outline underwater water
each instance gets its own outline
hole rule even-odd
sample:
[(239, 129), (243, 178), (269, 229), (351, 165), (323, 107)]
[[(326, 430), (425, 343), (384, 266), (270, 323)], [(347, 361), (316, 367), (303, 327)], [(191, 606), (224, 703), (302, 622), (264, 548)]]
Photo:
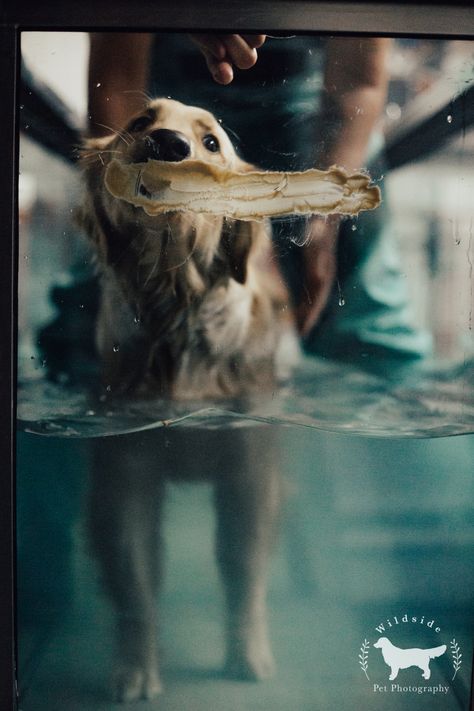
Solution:
[[(268, 594), (270, 636), (277, 665), (276, 678), (259, 683), (223, 679), (223, 598), (214, 555), (215, 520), (209, 483), (169, 484), (164, 512), (165, 577), (157, 604), (163, 664), (164, 691), (158, 705), (165, 709), (289, 709), (363, 708), (468, 710), (474, 612), (472, 601), (474, 526), (472, 507), (473, 436), (414, 439), (382, 439), (323, 432), (311, 429), (270, 425), (287, 489), (278, 541), (272, 558)], [(114, 617), (96, 565), (90, 556), (85, 531), (85, 504), (89, 496), (88, 474), (94, 454), (89, 439), (49, 438), (20, 432), (18, 443), (18, 592), (21, 708), (26, 709), (110, 709), (114, 666)], [(427, 683), (418, 668), (403, 669), (393, 683), (374, 642), (383, 635), (402, 648), (448, 646), (445, 654), (431, 663), (432, 677)], [(114, 438), (116, 450), (126, 456), (129, 446), (138, 453), (150, 444), (146, 432)], [(159, 438), (154, 445), (158, 461), (163, 447)], [(140, 703), (140, 708), (156, 708), (152, 701)], [(364, 643), (367, 667), (360, 666)], [(454, 677), (457, 657), (463, 662)]]
[[(374, 178), (385, 190), (382, 226), (360, 218), (347, 223), (347, 252), (360, 251), (359, 265), (335, 286), (328, 319), (340, 325), (332, 331), (322, 328), (306, 346), (290, 376), (271, 392), (239, 400), (173, 402), (116, 397), (98, 385), (90, 344), (96, 294), (90, 280), (94, 260), (72, 221), (80, 190), (77, 172), (38, 147), (25, 128), (21, 139), (23, 210), (20, 215), (19, 370), (17, 412), (17, 529), (18, 679), (21, 711), (109, 711), (114, 708), (112, 680), (116, 667), (116, 618), (104, 586), (104, 574), (91, 552), (88, 524), (98, 462), (109, 464), (110, 496), (102, 498), (105, 512), (117, 493), (123, 502), (134, 502), (149, 470), (177, 461), (176, 480), (168, 481), (163, 505), (164, 577), (154, 604), (164, 687), (159, 699), (122, 704), (122, 709), (213, 711), (320, 711), (360, 709), (371, 711), (468, 711), (474, 647), (474, 350), (472, 338), (472, 206), (474, 135), (466, 126), (434, 153), (398, 169), (374, 168)], [(225, 654), (224, 598), (215, 553), (216, 518), (212, 483), (196, 480), (187, 470), (231, 467), (243, 455), (249, 482), (271, 462), (278, 470), (283, 502), (268, 573), (269, 634), (276, 664), (276, 675), (259, 683), (228, 678), (222, 671)], [(394, 45), (390, 91), (384, 117), (387, 135), (411, 123), (411, 110), (432, 113), (473, 84), (471, 43), (422, 40)], [(438, 650), (429, 662), (429, 679), (417, 663), (401, 667), (395, 677), (377, 641), (385, 637), (401, 651)], [(84, 37), (62, 33), (49, 39), (59, 51), (55, 60), (46, 49), (52, 67), (74, 50), (85, 63)], [(275, 225), (283, 260), (305, 245), (290, 219)], [(334, 354), (332, 345), (353, 327), (376, 347)], [(303, 115), (309, 100), (305, 89), (286, 116), (289, 128), (304, 131)], [(286, 78), (273, 85), (276, 103), (289, 100)], [(105, 526), (100, 535), (107, 544), (122, 534)], [(316, 72), (305, 85), (310, 92), (322, 89)], [(320, 43), (311, 50), (312, 70), (318, 69)], [(366, 306), (377, 304), (375, 325), (367, 319)], [(124, 462), (131, 462), (129, 480), (118, 479)], [(24, 34), (25, 57), (38, 38)], [(445, 116), (447, 126), (460, 120), (454, 107)], [(393, 327), (390, 306), (402, 317), (402, 327)], [(401, 338), (403, 357), (391, 346)]]

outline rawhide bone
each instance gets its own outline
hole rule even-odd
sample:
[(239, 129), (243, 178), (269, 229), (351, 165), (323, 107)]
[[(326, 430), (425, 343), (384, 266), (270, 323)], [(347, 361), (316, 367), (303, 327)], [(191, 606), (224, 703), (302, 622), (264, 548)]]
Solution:
[(223, 215), (242, 220), (258, 220), (266, 217), (296, 214), (337, 214), (355, 215), (362, 211), (376, 208), (381, 202), (380, 188), (370, 184), (370, 177), (361, 173), (350, 174), (338, 167), (333, 167), (326, 171), (312, 169), (302, 172), (267, 172), (263, 171), (237, 172), (218, 166), (194, 160), (171, 162), (150, 160), (145, 163), (126, 164), (113, 160), (107, 168), (105, 176), (106, 187), (113, 196), (143, 208), (147, 214), (154, 216), (173, 211), (190, 211)]

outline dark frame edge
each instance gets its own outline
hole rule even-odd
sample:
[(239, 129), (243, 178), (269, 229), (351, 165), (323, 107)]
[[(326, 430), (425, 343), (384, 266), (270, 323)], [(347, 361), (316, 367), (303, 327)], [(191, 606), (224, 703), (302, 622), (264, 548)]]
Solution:
[[(390, 24), (389, 34), (393, 36), (459, 36), (459, 29), (463, 28), (463, 37), (474, 37), (474, 14), (469, 0), (401, 0), (390, 2), (386, 0), (252, 0), (228, 0), (224, 3), (219, 0), (210, 0), (206, 3), (195, 0), (177, 0), (173, 3), (164, 3), (151, 0), (137, 0), (133, 3), (117, 2), (112, 12), (109, 0), (84, 0), (79, 4), (68, 3), (63, 0), (50, 0), (47, 4), (35, 3), (25, 0), (5, 0), (8, 6), (7, 17), (9, 22), (16, 23), (23, 30), (75, 30), (100, 29), (141, 31), (191, 29), (201, 31), (210, 27), (217, 31), (237, 31), (242, 30), (259, 32), (272, 31), (316, 32), (324, 34), (380, 34), (380, 26)], [(89, 23), (84, 19), (91, 18)]]
[(17, 27), (11, 26), (0, 26), (0, 63), (2, 70), (0, 77), (0, 89), (3, 100), (1, 127), (5, 140), (0, 143), (0, 224), (0, 322), (3, 336), (0, 342), (0, 568), (0, 668), (1, 672), (0, 689), (0, 709), (8, 711), (17, 707), (15, 616), (15, 443), (16, 370), (17, 233), (17, 170), (18, 158), (16, 120), (16, 87), (19, 83), (11, 81), (18, 73), (19, 41)]

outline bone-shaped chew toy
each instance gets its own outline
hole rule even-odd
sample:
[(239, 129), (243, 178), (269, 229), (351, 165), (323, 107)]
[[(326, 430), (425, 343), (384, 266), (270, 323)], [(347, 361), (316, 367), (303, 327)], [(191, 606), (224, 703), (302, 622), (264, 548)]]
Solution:
[(105, 185), (113, 196), (143, 208), (148, 215), (154, 216), (173, 211), (186, 211), (222, 215), (243, 220), (258, 220), (266, 217), (296, 214), (337, 214), (355, 215), (362, 211), (376, 208), (381, 202), (380, 188), (370, 184), (370, 178), (362, 173), (348, 174), (342, 168), (333, 167), (326, 171), (312, 169), (302, 172), (268, 172), (262, 171), (238, 172), (195, 160), (172, 162), (150, 160), (145, 163), (125, 164), (114, 160), (108, 165), (105, 176)]

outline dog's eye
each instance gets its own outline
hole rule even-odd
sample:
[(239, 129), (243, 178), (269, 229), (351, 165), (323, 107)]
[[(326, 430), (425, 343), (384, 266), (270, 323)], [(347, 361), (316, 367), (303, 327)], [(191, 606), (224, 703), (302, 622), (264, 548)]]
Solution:
[(152, 122), (152, 118), (149, 116), (140, 116), (131, 122), (127, 130), (131, 133), (136, 133), (140, 132), (144, 130), (150, 126)]
[(220, 150), (220, 146), (218, 140), (215, 136), (211, 134), (207, 134), (203, 139), (203, 144), (208, 151), (213, 152), (217, 152)]

